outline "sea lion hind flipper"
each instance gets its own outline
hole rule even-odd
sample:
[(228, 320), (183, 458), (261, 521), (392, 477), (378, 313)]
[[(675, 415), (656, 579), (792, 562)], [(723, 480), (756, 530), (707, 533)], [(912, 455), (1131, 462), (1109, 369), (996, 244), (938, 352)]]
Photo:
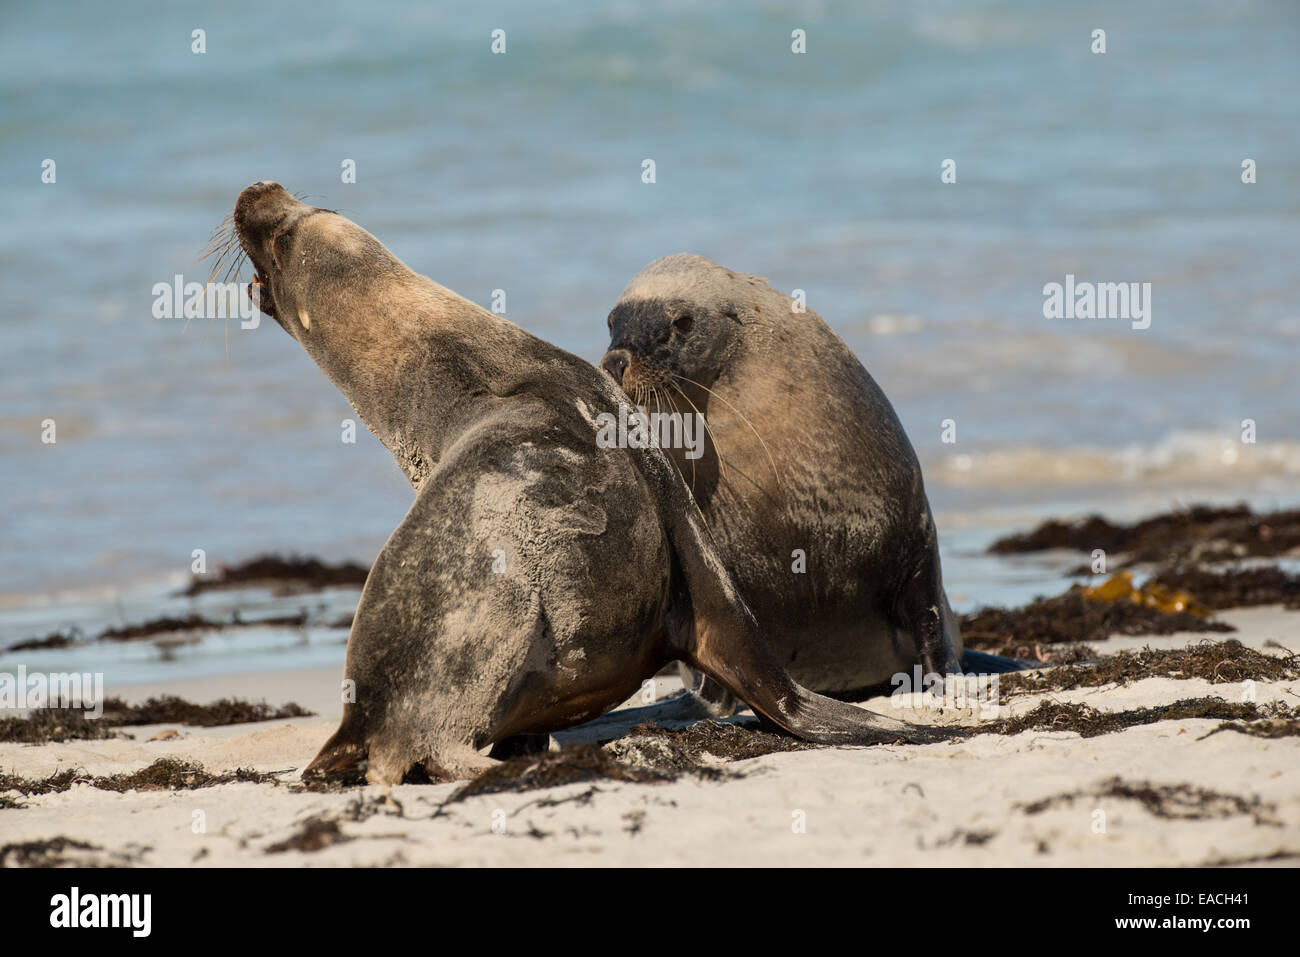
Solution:
[(368, 751), (360, 728), (351, 726), (346, 719), (320, 750), (316, 756), (302, 773), (303, 779), (347, 775), (361, 772), (363, 762), (367, 759)]
[(965, 735), (961, 730), (911, 724), (811, 692), (791, 679), (756, 632), (715, 627), (696, 619), (697, 649), (687, 657), (688, 663), (704, 672), (747, 703), (754, 711), (795, 736), (814, 743), (833, 745), (864, 745), (903, 743), (933, 743)]

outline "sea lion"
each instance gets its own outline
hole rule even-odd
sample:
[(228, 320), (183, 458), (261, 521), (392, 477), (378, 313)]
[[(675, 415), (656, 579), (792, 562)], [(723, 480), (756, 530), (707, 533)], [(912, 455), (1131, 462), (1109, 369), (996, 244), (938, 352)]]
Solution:
[(368, 780), (391, 785), (419, 764), (436, 780), (467, 776), (487, 765), (483, 748), (523, 734), (548, 732), (585, 721), (622, 702), (665, 663), (680, 659), (710, 676), (769, 720), (799, 737), (828, 744), (935, 740), (952, 735), (904, 723), (814, 694), (794, 683), (777, 665), (729, 575), (678, 472), (660, 449), (599, 448), (595, 417), (627, 400), (601, 371), (412, 271), (371, 234), (337, 213), (303, 204), (275, 183), (258, 182), (237, 197), (230, 233), (253, 264), (261, 308), (300, 343), (393, 455), (416, 491), (414, 503), (375, 561), (363, 588), (347, 646), (343, 721), (304, 773), (351, 770), (366, 760)]
[[(962, 635), (944, 594), (936, 531), (915, 453), (888, 399), (846, 345), (813, 310), (804, 308), (760, 278), (732, 271), (698, 255), (678, 254), (654, 261), (632, 280), (608, 316), (610, 343), (601, 365), (636, 403), (654, 410), (703, 413), (708, 426), (705, 454), (691, 462), (676, 447), (668, 450), (691, 489), (726, 565), (783, 667), (797, 681), (821, 693), (850, 697), (923, 665), (926, 675), (959, 672)], [(705, 685), (703, 695), (726, 712), (729, 699)]]

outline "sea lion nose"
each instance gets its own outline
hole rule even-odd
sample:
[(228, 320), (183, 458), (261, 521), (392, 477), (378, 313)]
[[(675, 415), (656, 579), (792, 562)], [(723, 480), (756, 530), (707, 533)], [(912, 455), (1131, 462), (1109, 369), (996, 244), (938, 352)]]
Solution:
[(612, 350), (602, 359), (601, 366), (621, 387), (624, 374), (630, 362), (630, 354), (625, 350)]

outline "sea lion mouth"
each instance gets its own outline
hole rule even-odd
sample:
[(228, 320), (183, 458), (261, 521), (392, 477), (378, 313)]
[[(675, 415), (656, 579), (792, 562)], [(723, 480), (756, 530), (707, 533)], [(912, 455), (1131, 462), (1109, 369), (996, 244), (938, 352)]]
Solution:
[(279, 318), (274, 303), (274, 296), (270, 284), (263, 279), (261, 273), (255, 268), (249, 287), (249, 296), (257, 307), (264, 313), (278, 322)]

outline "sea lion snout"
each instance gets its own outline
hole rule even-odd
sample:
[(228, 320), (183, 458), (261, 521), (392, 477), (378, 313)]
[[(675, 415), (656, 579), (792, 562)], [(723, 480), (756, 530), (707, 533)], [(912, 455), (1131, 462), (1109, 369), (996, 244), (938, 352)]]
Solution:
[(280, 265), (273, 247), (273, 240), (278, 236), (285, 236), (287, 230), (297, 219), (296, 213), (310, 211), (309, 207), (290, 194), (278, 183), (271, 181), (258, 181), (245, 188), (239, 195), (234, 206), (232, 220), (235, 233), (241, 246), (254, 268), (252, 285), (257, 291), (257, 306), (265, 313), (280, 322), (276, 301), (279, 292), (276, 281)]
[(608, 351), (601, 362), (601, 368), (618, 384), (622, 387), (624, 374), (630, 363), (631, 359), (630, 353), (622, 348)]
[(235, 223), (241, 234), (241, 238), (259, 239), (258, 233), (278, 222), (292, 205), (302, 205), (278, 183), (270, 181), (258, 181), (245, 188), (238, 196), (234, 211)]

